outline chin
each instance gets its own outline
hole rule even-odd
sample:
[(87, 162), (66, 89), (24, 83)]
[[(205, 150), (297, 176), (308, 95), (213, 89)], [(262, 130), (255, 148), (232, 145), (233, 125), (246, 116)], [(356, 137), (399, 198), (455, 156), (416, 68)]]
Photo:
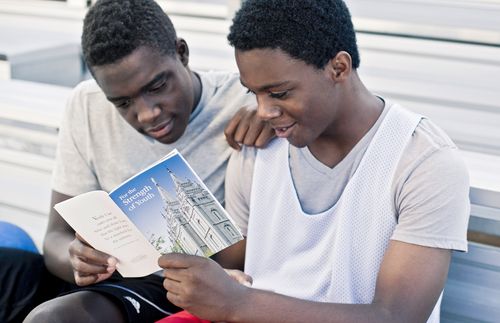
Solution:
[(308, 145), (304, 142), (299, 140), (295, 140), (292, 138), (287, 138), (287, 141), (293, 146), (298, 148), (302, 148)]
[(157, 141), (164, 144), (172, 144), (174, 143), (181, 138), (185, 130), (185, 128), (181, 131), (177, 130), (176, 132), (175, 130), (168, 134), (162, 137), (158, 138), (153, 138)]
[(157, 141), (163, 144), (171, 144), (177, 141), (178, 139), (178, 137), (174, 138), (171, 136), (164, 136), (166, 137), (158, 138), (159, 139), (153, 138)]

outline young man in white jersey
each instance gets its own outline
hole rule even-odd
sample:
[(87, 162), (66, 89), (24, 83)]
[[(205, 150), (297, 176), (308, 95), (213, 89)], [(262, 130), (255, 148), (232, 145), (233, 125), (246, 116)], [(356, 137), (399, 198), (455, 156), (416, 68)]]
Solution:
[[(0, 284), (2, 288), (2, 303), (0, 307), (0, 321), (8, 323), (22, 321), (34, 306), (45, 301), (28, 315), (24, 322), (152, 322), (178, 309), (165, 299), (161, 275), (155, 275), (134, 279), (124, 279), (115, 272), (117, 259), (94, 249), (81, 239), (52, 208), (54, 204), (82, 193), (98, 189), (109, 191), (128, 178), (177, 148), (190, 163), (221, 203), (224, 202), (224, 178), (226, 165), (232, 150), (224, 139), (224, 129), (233, 116), (237, 114), (227, 131), (233, 142), (261, 145), (265, 143), (271, 131), (262, 130), (259, 122), (252, 123), (252, 111), (238, 110), (245, 106), (255, 106), (255, 98), (242, 87), (236, 73), (214, 72), (194, 72), (188, 67), (189, 51), (186, 42), (178, 37), (170, 20), (154, 0), (98, 0), (85, 17), (82, 39), (83, 54), (95, 80), (86, 81), (77, 86), (70, 97), (61, 126), (52, 187), (51, 213), (44, 243), (44, 255), (11, 250), (0, 250)], [(55, 298), (59, 293), (69, 291), (66, 295)]]
[(246, 0), (235, 17), (228, 39), (234, 47), (242, 84), (257, 96), (259, 115), (273, 127), (278, 138), (269, 147), (258, 151), (248, 147), (232, 156), (226, 176), (226, 207), (245, 233), (247, 239), (224, 253), (232, 268), (244, 269), (244, 273), (230, 273), (234, 277), (253, 282), (252, 288), (237, 283), (215, 262), (197, 257), (175, 254), (163, 255), (159, 263), (164, 269), (164, 283), (169, 301), (204, 319), (212, 321), (249, 322), (438, 322), (440, 298), (446, 279), (452, 250), (467, 251), (466, 233), (469, 211), (467, 171), (450, 139), (429, 120), (406, 110), (386, 98), (376, 96), (365, 88), (356, 71), (360, 63), (355, 34), (348, 9), (342, 0)]

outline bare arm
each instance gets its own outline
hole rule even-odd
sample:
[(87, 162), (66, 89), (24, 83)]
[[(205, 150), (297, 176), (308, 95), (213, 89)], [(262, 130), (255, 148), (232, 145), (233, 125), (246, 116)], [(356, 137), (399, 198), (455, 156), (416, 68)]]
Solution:
[(161, 267), (166, 268), (164, 285), (168, 291), (167, 298), (175, 304), (186, 309), (199, 317), (215, 321), (244, 322), (374, 322), (424, 322), (430, 314), (445, 284), (451, 256), (451, 250), (424, 247), (391, 240), (379, 272), (374, 299), (371, 304), (337, 304), (306, 301), (260, 290), (245, 287), (230, 280), (216, 264), (201, 258), (173, 254), (165, 256), (160, 262)]
[(64, 280), (74, 283), (73, 270), (69, 258), (68, 247), (75, 237), (75, 233), (72, 229), (62, 218), (53, 207), (58, 203), (71, 198), (71, 196), (52, 191), (48, 225), (44, 240), (43, 248), (45, 264), (51, 273)]
[(98, 282), (108, 278), (115, 271), (116, 259), (91, 247), (77, 234), (73, 230), (57, 212), (52, 206), (71, 197), (52, 190), (51, 206), (48, 225), (43, 245), (45, 263), (50, 272), (63, 280), (83, 286)]
[(243, 306), (235, 306), (235, 315), (229, 321), (240, 322), (258, 322), (264, 320), (268, 322), (302, 322), (306, 321), (317, 322), (425, 322), (430, 314), (445, 284), (450, 260), (451, 251), (442, 249), (430, 248), (418, 246), (392, 240), (386, 253), (378, 277), (374, 300), (371, 304), (362, 305), (342, 304), (334, 304), (309, 302), (270, 293), (249, 289), (247, 299)]
[(244, 262), (246, 243), (246, 238), (229, 247), (224, 249), (211, 257), (215, 261), (224, 268), (231, 269), (244, 270)]

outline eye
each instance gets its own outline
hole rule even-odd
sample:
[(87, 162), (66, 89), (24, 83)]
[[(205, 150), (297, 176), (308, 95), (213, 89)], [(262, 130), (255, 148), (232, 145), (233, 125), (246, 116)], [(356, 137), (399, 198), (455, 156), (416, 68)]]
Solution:
[(130, 106), (131, 102), (131, 101), (129, 98), (128, 100), (124, 100), (119, 102), (114, 103), (115, 106), (120, 109), (126, 109)]
[(149, 89), (148, 92), (153, 93), (159, 92), (161, 90), (165, 87), (166, 83), (166, 81), (163, 81), (163, 82), (156, 84)]
[(268, 93), (269, 97), (276, 99), (283, 99), (288, 93), (288, 91), (284, 91), (280, 92), (270, 92)]
[(246, 93), (249, 94), (250, 93), (255, 94), (255, 92), (251, 91), (253, 90), (247, 89)]

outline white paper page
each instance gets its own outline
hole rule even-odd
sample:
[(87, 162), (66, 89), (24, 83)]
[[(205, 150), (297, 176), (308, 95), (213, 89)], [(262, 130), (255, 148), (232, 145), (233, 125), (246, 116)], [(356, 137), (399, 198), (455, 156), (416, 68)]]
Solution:
[(147, 240), (142, 234), (104, 191), (93, 191), (75, 197), (57, 204), (54, 207), (69, 225), (96, 249), (118, 258), (117, 269), (123, 277), (141, 277), (155, 272), (161, 269), (157, 264), (160, 254)]

